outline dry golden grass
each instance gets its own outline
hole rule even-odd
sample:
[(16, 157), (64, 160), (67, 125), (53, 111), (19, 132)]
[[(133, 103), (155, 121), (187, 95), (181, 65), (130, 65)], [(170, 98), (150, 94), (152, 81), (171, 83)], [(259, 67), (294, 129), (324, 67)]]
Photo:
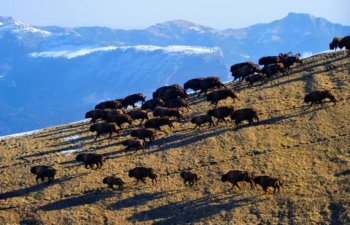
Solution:
[[(89, 124), (84, 122), (49, 128), (28, 136), (10, 138), (0, 141), (0, 224), (14, 224), (34, 222), (48, 224), (251, 224), (350, 224), (350, 218), (350, 140), (349, 107), (350, 91), (350, 58), (345, 51), (314, 56), (305, 60), (304, 66), (296, 67), (289, 76), (275, 79), (265, 84), (252, 87), (240, 86), (234, 87), (242, 101), (224, 100), (220, 105), (234, 104), (235, 108), (254, 107), (262, 113), (259, 125), (235, 128), (231, 122), (210, 128), (192, 129), (194, 125), (176, 123), (174, 132), (166, 128), (167, 134), (161, 132), (145, 151), (132, 151), (126, 152), (120, 142), (128, 138), (130, 129), (126, 129), (120, 136), (114, 136), (112, 140), (104, 139), (99, 142), (94, 142), (94, 134), (88, 131)], [(241, 183), (242, 190), (232, 189), (230, 184), (220, 182), (220, 175), (232, 169), (246, 170), (258, 175), (268, 175), (279, 177), (283, 182), (281, 192), (276, 194), (264, 194), (260, 186), (251, 191), (248, 184)], [(108, 159), (101, 170), (90, 170), (75, 162), (75, 154), (66, 155), (61, 151), (70, 150), (91, 150), (105, 155)], [(317, 89), (330, 89), (339, 101), (336, 106), (330, 103), (310, 108), (304, 106), (303, 100), (304, 94)], [(134, 185), (135, 181), (127, 176), (128, 170), (136, 166), (153, 167), (160, 177), (158, 184), (154, 185), (148, 179), (146, 184)], [(29, 172), (31, 165), (53, 165), (58, 171), (56, 181), (48, 186), (44, 183), (36, 184), (35, 177)], [(102, 182), (103, 177), (113, 174), (121, 178), (127, 183), (124, 191), (108, 191)], [(194, 115), (205, 113), (210, 108), (209, 103), (202, 98), (198, 99), (191, 97), (191, 111), (184, 113), (188, 120)], [(179, 174), (180, 170), (190, 168), (201, 177), (198, 185), (191, 188), (184, 186)]]

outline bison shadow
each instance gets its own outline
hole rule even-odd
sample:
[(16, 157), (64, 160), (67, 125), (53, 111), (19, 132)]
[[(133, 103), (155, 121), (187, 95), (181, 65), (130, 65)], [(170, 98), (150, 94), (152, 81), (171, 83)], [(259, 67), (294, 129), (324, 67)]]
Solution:
[(96, 202), (113, 196), (114, 194), (113, 192), (107, 191), (92, 191), (94, 192), (89, 192), (82, 195), (71, 197), (47, 204), (39, 208), (44, 211), (48, 211), (59, 210), (78, 206), (97, 203)]
[(264, 200), (258, 200), (254, 197), (244, 198), (236, 200), (232, 198), (237, 195), (232, 195), (223, 197), (217, 196), (208, 196), (185, 202), (180, 201), (180, 202), (169, 203), (169, 204), (160, 206), (152, 209), (136, 213), (127, 220), (134, 222), (138, 222), (157, 221), (153, 224), (192, 224), (198, 221), (207, 219), (223, 211), (229, 211), (233, 209), (241, 207), (259, 202)]
[(49, 184), (48, 185), (47, 181), (39, 183), (29, 187), (24, 188), (17, 190), (10, 191), (5, 193), (1, 193), (0, 196), (0, 200), (10, 198), (22, 196), (30, 193), (40, 191), (40, 190), (58, 183), (62, 183), (72, 179), (78, 177), (85, 175), (87, 173), (83, 173), (74, 176), (58, 178), (59, 179), (55, 179)]
[(350, 169), (349, 169), (342, 171), (335, 174), (336, 177), (345, 176), (346, 176), (350, 175)]
[(163, 198), (169, 195), (169, 192), (161, 191), (160, 192), (152, 193), (144, 193), (138, 194), (129, 198), (118, 201), (108, 207), (111, 210), (119, 210), (145, 204), (145, 203), (162, 198)]

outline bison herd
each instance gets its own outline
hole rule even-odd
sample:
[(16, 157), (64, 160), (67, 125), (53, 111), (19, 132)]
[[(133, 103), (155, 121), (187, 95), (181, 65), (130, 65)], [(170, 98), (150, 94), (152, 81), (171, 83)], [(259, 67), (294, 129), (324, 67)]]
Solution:
[[(95, 140), (104, 134), (109, 134), (110, 139), (114, 133), (118, 134), (125, 124), (133, 128), (130, 133), (131, 138), (121, 142), (128, 149), (145, 149), (145, 143), (154, 141), (158, 131), (164, 132), (160, 127), (167, 126), (171, 129), (175, 129), (173, 122), (182, 123), (186, 122), (182, 109), (191, 110), (187, 92), (190, 88), (196, 93), (198, 98), (201, 94), (206, 95), (206, 100), (215, 106), (205, 114), (193, 116), (189, 121), (199, 128), (206, 123), (211, 127), (217, 125), (222, 121), (227, 125), (227, 117), (238, 127), (244, 120), (250, 125), (259, 123), (259, 111), (253, 108), (245, 108), (237, 109), (232, 105), (218, 106), (220, 101), (228, 98), (240, 100), (236, 93), (221, 82), (219, 77), (208, 77), (194, 78), (184, 83), (184, 88), (177, 84), (158, 88), (153, 94), (153, 99), (147, 100), (145, 96), (141, 93), (132, 94), (122, 99), (104, 101), (96, 105), (94, 109), (85, 114), (85, 118), (90, 118), (90, 132), (96, 132)], [(288, 74), (292, 65), (296, 63), (303, 64), (299, 54), (294, 55), (290, 53), (282, 53), (277, 56), (267, 56), (260, 58), (258, 64), (251, 62), (239, 63), (231, 66), (230, 71), (234, 80), (247, 81), (250, 86), (259, 81), (265, 82), (277, 73)], [(268, 188), (272, 186), (274, 194), (283, 185), (280, 179), (268, 176), (255, 176), (251, 173), (246, 171), (232, 170), (221, 176), (221, 181), (231, 183), (233, 187), (240, 188), (238, 182), (248, 182), (252, 190), (257, 185), (261, 186), (266, 193)], [(81, 153), (76, 156), (76, 161), (84, 163), (85, 168), (98, 169), (102, 167), (105, 160), (101, 154), (93, 153)], [(147, 178), (151, 179), (156, 184), (158, 176), (153, 168), (137, 167), (128, 171), (129, 178), (135, 178), (137, 183), (141, 180), (144, 184)], [(311, 92), (305, 95), (304, 102), (308, 104), (322, 104), (324, 99), (328, 99), (336, 104), (336, 98), (327, 90)], [(47, 179), (49, 184), (54, 178), (57, 171), (51, 166), (40, 165), (32, 167), (30, 171), (36, 175), (36, 181)], [(334, 38), (330, 45), (330, 49), (343, 48), (350, 49), (350, 36)], [(187, 171), (181, 171), (180, 175), (185, 185), (194, 186), (200, 179), (197, 174)], [(124, 187), (125, 183), (120, 177), (108, 176), (101, 181), (110, 188), (117, 186), (121, 191)], [(135, 129), (133, 121), (141, 120)], [(142, 102), (140, 108), (135, 109), (138, 102)], [(130, 105), (133, 110), (127, 110)], [(148, 117), (151, 112), (153, 117)], [(213, 118), (217, 121), (215, 125)]]

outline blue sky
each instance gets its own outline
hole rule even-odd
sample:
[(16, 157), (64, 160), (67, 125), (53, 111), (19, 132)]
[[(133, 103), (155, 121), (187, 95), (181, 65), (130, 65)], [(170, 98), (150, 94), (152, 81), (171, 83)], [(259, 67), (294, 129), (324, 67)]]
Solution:
[(254, 24), (267, 22), (284, 17), (290, 12), (296, 12), (309, 13), (318, 17), (323, 17), (333, 22), (350, 25), (350, 0), (245, 0), (241, 1), (227, 0), (173, 0), (173, 1), (161, 0), (89, 0), (0, 0), (0, 16), (10, 16), (33, 25), (55, 25), (72, 27), (81, 26), (105, 26), (115, 28), (144, 28), (160, 22), (177, 19), (182, 19), (220, 29), (245, 27)]

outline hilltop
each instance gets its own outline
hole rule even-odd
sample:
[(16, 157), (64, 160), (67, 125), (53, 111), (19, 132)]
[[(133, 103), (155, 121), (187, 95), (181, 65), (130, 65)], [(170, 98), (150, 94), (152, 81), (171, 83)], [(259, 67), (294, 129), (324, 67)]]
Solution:
[[(260, 123), (255, 126), (234, 127), (231, 122), (210, 128), (193, 129), (193, 125), (189, 123), (175, 123), (175, 130), (165, 129), (166, 133), (159, 133), (156, 139), (143, 151), (126, 151), (120, 142), (128, 138), (129, 129), (125, 129), (120, 136), (95, 142), (87, 121), (47, 128), (25, 136), (5, 138), (0, 141), (0, 191), (0, 224), (27, 223), (32, 219), (45, 224), (237, 224), (348, 224), (350, 220), (349, 166), (350, 126), (348, 122), (350, 91), (350, 59), (347, 51), (338, 51), (316, 55), (304, 60), (304, 65), (293, 68), (290, 75), (277, 78), (265, 84), (251, 87), (230, 83), (229, 87), (235, 89), (241, 101), (233, 102), (230, 98), (219, 105), (228, 105), (233, 104), (236, 108), (253, 107), (261, 112)], [(221, 174), (233, 169), (246, 170), (258, 175), (263, 174), (278, 177), (284, 182), (280, 194), (265, 194), (260, 187), (250, 191), (248, 184), (241, 183), (242, 190), (231, 189), (231, 185), (220, 181)], [(101, 170), (88, 170), (82, 165), (75, 162), (75, 151), (89, 151), (103, 154), (108, 158)], [(304, 105), (303, 98), (307, 92), (328, 88), (339, 101), (335, 106), (331, 103), (309, 108)], [(159, 182), (153, 186), (148, 179), (146, 184), (133, 185), (135, 181), (127, 176), (128, 169), (141, 165), (154, 168), (159, 175)], [(57, 179), (52, 185), (36, 184), (35, 178), (29, 171), (31, 166), (41, 164), (53, 165), (58, 171)], [(188, 121), (192, 116), (208, 112), (210, 108), (209, 103), (203, 98), (190, 97), (192, 110), (183, 113)], [(102, 177), (114, 174), (119, 176), (127, 183), (124, 191), (109, 191), (102, 183)], [(197, 186), (190, 188), (183, 185), (178, 172), (183, 169), (190, 169), (201, 177)]]

